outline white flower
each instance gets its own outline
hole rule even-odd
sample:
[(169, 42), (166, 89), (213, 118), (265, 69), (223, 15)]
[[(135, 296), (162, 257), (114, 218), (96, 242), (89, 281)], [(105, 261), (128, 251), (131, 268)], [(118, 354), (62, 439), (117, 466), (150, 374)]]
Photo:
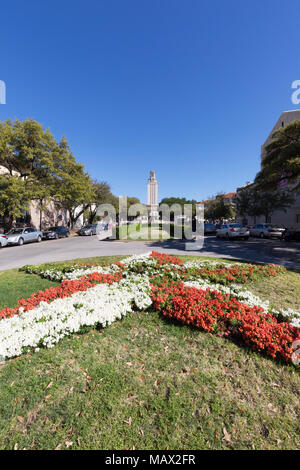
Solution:
[(105, 327), (133, 310), (133, 306), (141, 310), (148, 308), (151, 304), (149, 279), (144, 276), (132, 276), (111, 285), (100, 284), (83, 292), (78, 292), (69, 297), (57, 299), (50, 303), (42, 302), (32, 310), (26, 312), (22, 312), (14, 317), (1, 320), (0, 325), (0, 356), (8, 358), (22, 354), (24, 348), (39, 348), (39, 346), (52, 347), (65, 336), (79, 331), (82, 326), (91, 326), (99, 324)]

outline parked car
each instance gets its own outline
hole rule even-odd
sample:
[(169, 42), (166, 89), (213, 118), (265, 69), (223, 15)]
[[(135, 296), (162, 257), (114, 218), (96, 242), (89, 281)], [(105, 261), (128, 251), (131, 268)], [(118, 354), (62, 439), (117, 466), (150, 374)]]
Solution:
[(232, 224), (224, 224), (217, 230), (216, 234), (217, 238), (235, 239), (239, 238), (248, 239), (250, 235), (249, 229), (248, 227), (244, 227), (240, 224), (234, 223)]
[(284, 234), (285, 230), (285, 228), (272, 224), (257, 224), (250, 228), (250, 235), (256, 237), (265, 238), (269, 238), (273, 237), (278, 238), (282, 238)]
[(211, 223), (204, 223), (204, 234), (212, 234), (216, 233), (216, 229), (217, 231), (215, 224)]
[(57, 239), (65, 237), (66, 238), (70, 236), (70, 232), (69, 229), (63, 226), (54, 226), (56, 227), (51, 227), (47, 230), (43, 232), (43, 238), (46, 239)]
[(6, 234), (8, 245), (17, 245), (21, 246), (25, 243), (36, 242), (41, 242), (43, 237), (43, 233), (31, 227), (25, 227), (23, 228), (14, 228), (12, 229)]
[(8, 244), (8, 240), (6, 235), (2, 234), (0, 234), (0, 248), (1, 248), (7, 245)]
[(285, 241), (296, 241), (300, 242), (300, 231), (288, 230), (287, 229), (284, 233), (283, 237)]
[(78, 230), (78, 235), (83, 236), (89, 236), (96, 235), (97, 229), (97, 224), (89, 224), (91, 225), (86, 225), (80, 228), (79, 232)]

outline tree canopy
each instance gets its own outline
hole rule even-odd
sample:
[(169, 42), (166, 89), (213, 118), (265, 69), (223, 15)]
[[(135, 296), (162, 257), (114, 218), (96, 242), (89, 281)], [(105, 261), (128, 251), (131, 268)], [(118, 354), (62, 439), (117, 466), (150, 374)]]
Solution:
[[(187, 200), (186, 198), (172, 197), (166, 197), (168, 198), (163, 198), (160, 203), (161, 204), (159, 205), (166, 204), (170, 207), (175, 204), (180, 204), (178, 205), (182, 206), (182, 212), (183, 214), (184, 206), (185, 205), (192, 205), (192, 216), (194, 217), (196, 214), (196, 209), (197, 201), (195, 200)], [(173, 220), (173, 214), (171, 214), (171, 220)]]
[(216, 220), (229, 219), (234, 219), (236, 216), (236, 209), (229, 203), (225, 202), (224, 195), (220, 193), (213, 199), (205, 205), (204, 215), (205, 219), (212, 219)]
[(261, 171), (257, 174), (255, 182), (259, 190), (268, 191), (274, 191), (278, 188), (283, 187), (288, 184), (296, 184), (293, 190), (298, 190), (300, 186), (300, 121), (296, 120), (290, 124), (275, 131), (272, 136), (272, 140), (265, 148), (265, 154), (262, 163)]
[(268, 218), (277, 210), (282, 210), (284, 211), (293, 203), (295, 198), (292, 192), (281, 190), (264, 192), (260, 191), (255, 186), (238, 192), (237, 203), (237, 208), (240, 215), (245, 217), (248, 216), (265, 216), (265, 222), (268, 222)]
[(0, 123), (0, 164), (5, 170), (1, 178), (2, 187), (6, 187), (5, 195), (1, 199), (0, 211), (10, 219), (19, 215), (28, 205), (29, 201), (36, 200), (40, 202), (40, 209), (43, 209), (48, 201), (53, 200), (70, 213), (71, 224), (73, 225), (82, 212), (81, 206), (85, 207), (93, 201), (93, 186), (90, 176), (86, 173), (82, 164), (76, 162), (65, 137), (57, 141), (49, 130), (45, 130), (41, 124), (31, 119), (27, 119), (23, 121), (17, 120), (13, 121), (9, 120)]

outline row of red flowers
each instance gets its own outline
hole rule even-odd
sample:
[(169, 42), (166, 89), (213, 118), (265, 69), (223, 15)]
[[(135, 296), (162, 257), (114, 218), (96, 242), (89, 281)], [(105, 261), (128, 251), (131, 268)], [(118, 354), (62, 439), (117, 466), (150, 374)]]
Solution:
[(60, 285), (56, 287), (51, 287), (45, 290), (34, 293), (28, 298), (19, 300), (17, 306), (13, 308), (5, 308), (0, 311), (0, 319), (12, 317), (19, 313), (21, 306), (26, 311), (31, 310), (43, 301), (48, 303), (56, 299), (68, 297), (77, 292), (84, 291), (97, 285), (97, 284), (104, 283), (111, 284), (118, 281), (122, 278), (122, 273), (118, 272), (114, 274), (105, 274), (96, 272), (75, 280), (63, 280)]
[(300, 338), (299, 329), (287, 323), (280, 323), (270, 314), (266, 314), (261, 307), (250, 307), (227, 295), (222, 294), (216, 291), (202, 290), (186, 286), (182, 283), (161, 286), (153, 285), (151, 294), (155, 309), (168, 318), (175, 319), (186, 325), (192, 325), (202, 330), (223, 336), (238, 339), (256, 351), (263, 352), (272, 358), (280, 357), (289, 362), (293, 352), (292, 343)]

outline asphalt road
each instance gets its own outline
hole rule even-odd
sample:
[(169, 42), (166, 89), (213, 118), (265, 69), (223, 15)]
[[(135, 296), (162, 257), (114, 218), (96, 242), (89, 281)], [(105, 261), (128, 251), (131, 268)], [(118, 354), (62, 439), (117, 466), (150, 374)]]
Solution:
[(202, 249), (197, 241), (189, 243), (187, 250), (185, 242), (170, 240), (158, 242), (103, 240), (99, 241), (96, 236), (88, 237), (80, 237), (76, 236), (68, 239), (52, 240), (20, 246), (6, 247), (0, 250), (0, 270), (3, 270), (20, 267), (26, 264), (37, 264), (54, 261), (58, 261), (97, 256), (141, 254), (153, 250), (170, 254), (180, 254), (221, 257), (269, 263), (280, 264), (293, 269), (300, 269), (300, 243), (251, 238), (247, 241), (232, 241), (220, 240), (213, 236), (205, 237)]

